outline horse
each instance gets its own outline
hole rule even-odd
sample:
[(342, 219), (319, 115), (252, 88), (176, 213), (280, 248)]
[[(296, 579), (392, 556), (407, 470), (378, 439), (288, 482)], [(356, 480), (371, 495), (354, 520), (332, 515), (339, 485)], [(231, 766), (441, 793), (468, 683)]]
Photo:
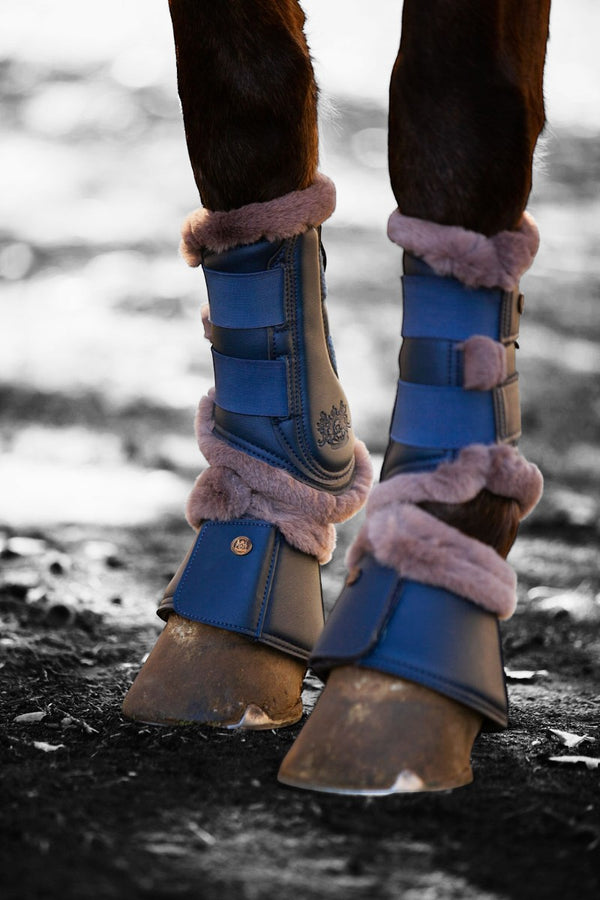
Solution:
[[(200, 446), (210, 465), (194, 486), (187, 511), (197, 540), (170, 584), (159, 612), (167, 625), (124, 701), (124, 713), (136, 721), (192, 721), (232, 728), (274, 728), (297, 722), (302, 713), (300, 693), (307, 662), (327, 681), (320, 700), (280, 768), (279, 779), (292, 786), (340, 793), (377, 794), (457, 788), (471, 780), (470, 750), (481, 728), (504, 728), (508, 718), (497, 622), (515, 609), (514, 575), (505, 561), (523, 517), (540, 498), (541, 474), (516, 449), (520, 426), (515, 350), (523, 301), (517, 283), (538, 249), (537, 227), (525, 210), (531, 188), (533, 152), (545, 122), (543, 84), (550, 0), (403, 0), (400, 48), (390, 77), (388, 172), (398, 209), (389, 217), (388, 236), (404, 250), (404, 315), (398, 388), (380, 482), (372, 489), (368, 453), (352, 432), (350, 405), (339, 383), (326, 315), (321, 228), (335, 207), (334, 186), (318, 170), (318, 92), (305, 33), (305, 17), (298, 0), (169, 0), (186, 143), (202, 207), (184, 222), (182, 252), (188, 262), (204, 269), (211, 306), (204, 316), (215, 365), (215, 392), (201, 402), (196, 424)], [(324, 631), (318, 566), (332, 556), (334, 524), (356, 513), (367, 501), (366, 519), (349, 554), (349, 575)]]

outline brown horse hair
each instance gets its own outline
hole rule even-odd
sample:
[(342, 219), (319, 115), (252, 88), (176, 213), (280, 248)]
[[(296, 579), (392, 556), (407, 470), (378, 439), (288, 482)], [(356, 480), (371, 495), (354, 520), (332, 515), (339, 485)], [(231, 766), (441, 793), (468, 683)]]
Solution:
[(532, 158), (537, 138), (545, 123), (543, 81), (550, 0), (428, 0), (405, 0), (403, 7), (402, 37), (390, 84), (389, 133), (389, 163), (392, 188), (400, 210), (405, 215), (448, 225), (457, 225), (488, 236), (515, 228), (526, 206), (531, 187)]
[(226, 0), (169, 0), (176, 50), (178, 84), (189, 156), (202, 203), (210, 210), (229, 210), (257, 202), (264, 202), (307, 187), (314, 181), (318, 160), (317, 89), (304, 31), (304, 15), (296, 0)]

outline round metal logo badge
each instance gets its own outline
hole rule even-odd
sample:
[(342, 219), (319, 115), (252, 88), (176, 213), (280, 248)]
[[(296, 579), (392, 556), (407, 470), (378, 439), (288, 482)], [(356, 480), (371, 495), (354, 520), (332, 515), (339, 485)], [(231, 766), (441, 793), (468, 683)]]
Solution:
[(231, 549), (233, 553), (239, 556), (244, 556), (251, 552), (253, 546), (251, 540), (246, 536), (241, 535), (235, 538), (231, 544)]

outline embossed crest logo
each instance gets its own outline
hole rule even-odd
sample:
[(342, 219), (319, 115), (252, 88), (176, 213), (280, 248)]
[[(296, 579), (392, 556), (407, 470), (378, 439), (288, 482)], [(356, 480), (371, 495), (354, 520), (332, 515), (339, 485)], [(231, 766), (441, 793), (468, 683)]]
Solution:
[(327, 444), (334, 448), (339, 448), (343, 446), (347, 443), (351, 424), (348, 415), (348, 411), (344, 402), (341, 400), (339, 406), (333, 405), (330, 412), (321, 411), (319, 420), (316, 424), (316, 428), (320, 435), (317, 446), (322, 447)]

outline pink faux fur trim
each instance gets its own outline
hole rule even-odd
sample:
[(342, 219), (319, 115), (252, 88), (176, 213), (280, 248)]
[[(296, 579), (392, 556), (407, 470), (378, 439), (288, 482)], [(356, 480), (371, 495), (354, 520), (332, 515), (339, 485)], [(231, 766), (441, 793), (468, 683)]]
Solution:
[(313, 488), (298, 481), (285, 471), (272, 466), (232, 447), (213, 434), (214, 389), (200, 401), (196, 421), (196, 428), (199, 446), (210, 465), (198, 478), (189, 498), (186, 511), (188, 522), (196, 529), (205, 518), (225, 521), (245, 515), (258, 517), (277, 525), (288, 542), (301, 551), (316, 556), (321, 565), (329, 561), (334, 550), (336, 537), (333, 523), (339, 523), (353, 516), (365, 503), (372, 480), (372, 467), (366, 446), (358, 440), (355, 445), (355, 470), (352, 485), (340, 495), (333, 495)]
[(263, 238), (272, 241), (288, 238), (306, 232), (308, 228), (317, 226), (329, 218), (335, 209), (336, 197), (334, 184), (328, 177), (318, 173), (313, 184), (303, 190), (294, 191), (268, 202), (254, 203), (228, 211), (212, 211), (201, 207), (188, 215), (183, 224), (180, 251), (189, 266), (195, 267), (201, 264), (203, 249), (219, 253), (235, 247), (254, 243)]
[(372, 554), (381, 564), (395, 569), (401, 577), (444, 588), (468, 599), (503, 619), (509, 618), (514, 611), (516, 603), (516, 577), (510, 566), (490, 547), (461, 533), (415, 506), (408, 504), (400, 504), (369, 514), (347, 556), (347, 563), (350, 568), (359, 566), (361, 558), (366, 552)]
[(424, 260), (438, 275), (454, 277), (466, 285), (472, 287), (496, 287), (511, 291), (517, 287), (520, 277), (531, 265), (539, 247), (539, 233), (533, 218), (525, 212), (516, 230), (501, 232), (490, 237), (456, 226), (447, 226), (416, 218), (404, 216), (397, 210), (392, 213), (388, 222), (388, 236), (395, 243)]
[(500, 444), (490, 445), (475, 444), (463, 448), (455, 460), (442, 462), (435, 471), (402, 474), (379, 483), (372, 490), (367, 507), (367, 513), (371, 514), (401, 503), (439, 502), (460, 504), (471, 500), (484, 488), (499, 496), (515, 499), (519, 505), (522, 519), (529, 514), (539, 501), (543, 487), (543, 480), (540, 470), (533, 464), (524, 459), (515, 447)]
[(463, 352), (463, 385), (466, 390), (489, 390), (505, 381), (507, 377), (507, 365), (506, 350), (503, 344), (485, 336), (473, 335), (461, 345)]

